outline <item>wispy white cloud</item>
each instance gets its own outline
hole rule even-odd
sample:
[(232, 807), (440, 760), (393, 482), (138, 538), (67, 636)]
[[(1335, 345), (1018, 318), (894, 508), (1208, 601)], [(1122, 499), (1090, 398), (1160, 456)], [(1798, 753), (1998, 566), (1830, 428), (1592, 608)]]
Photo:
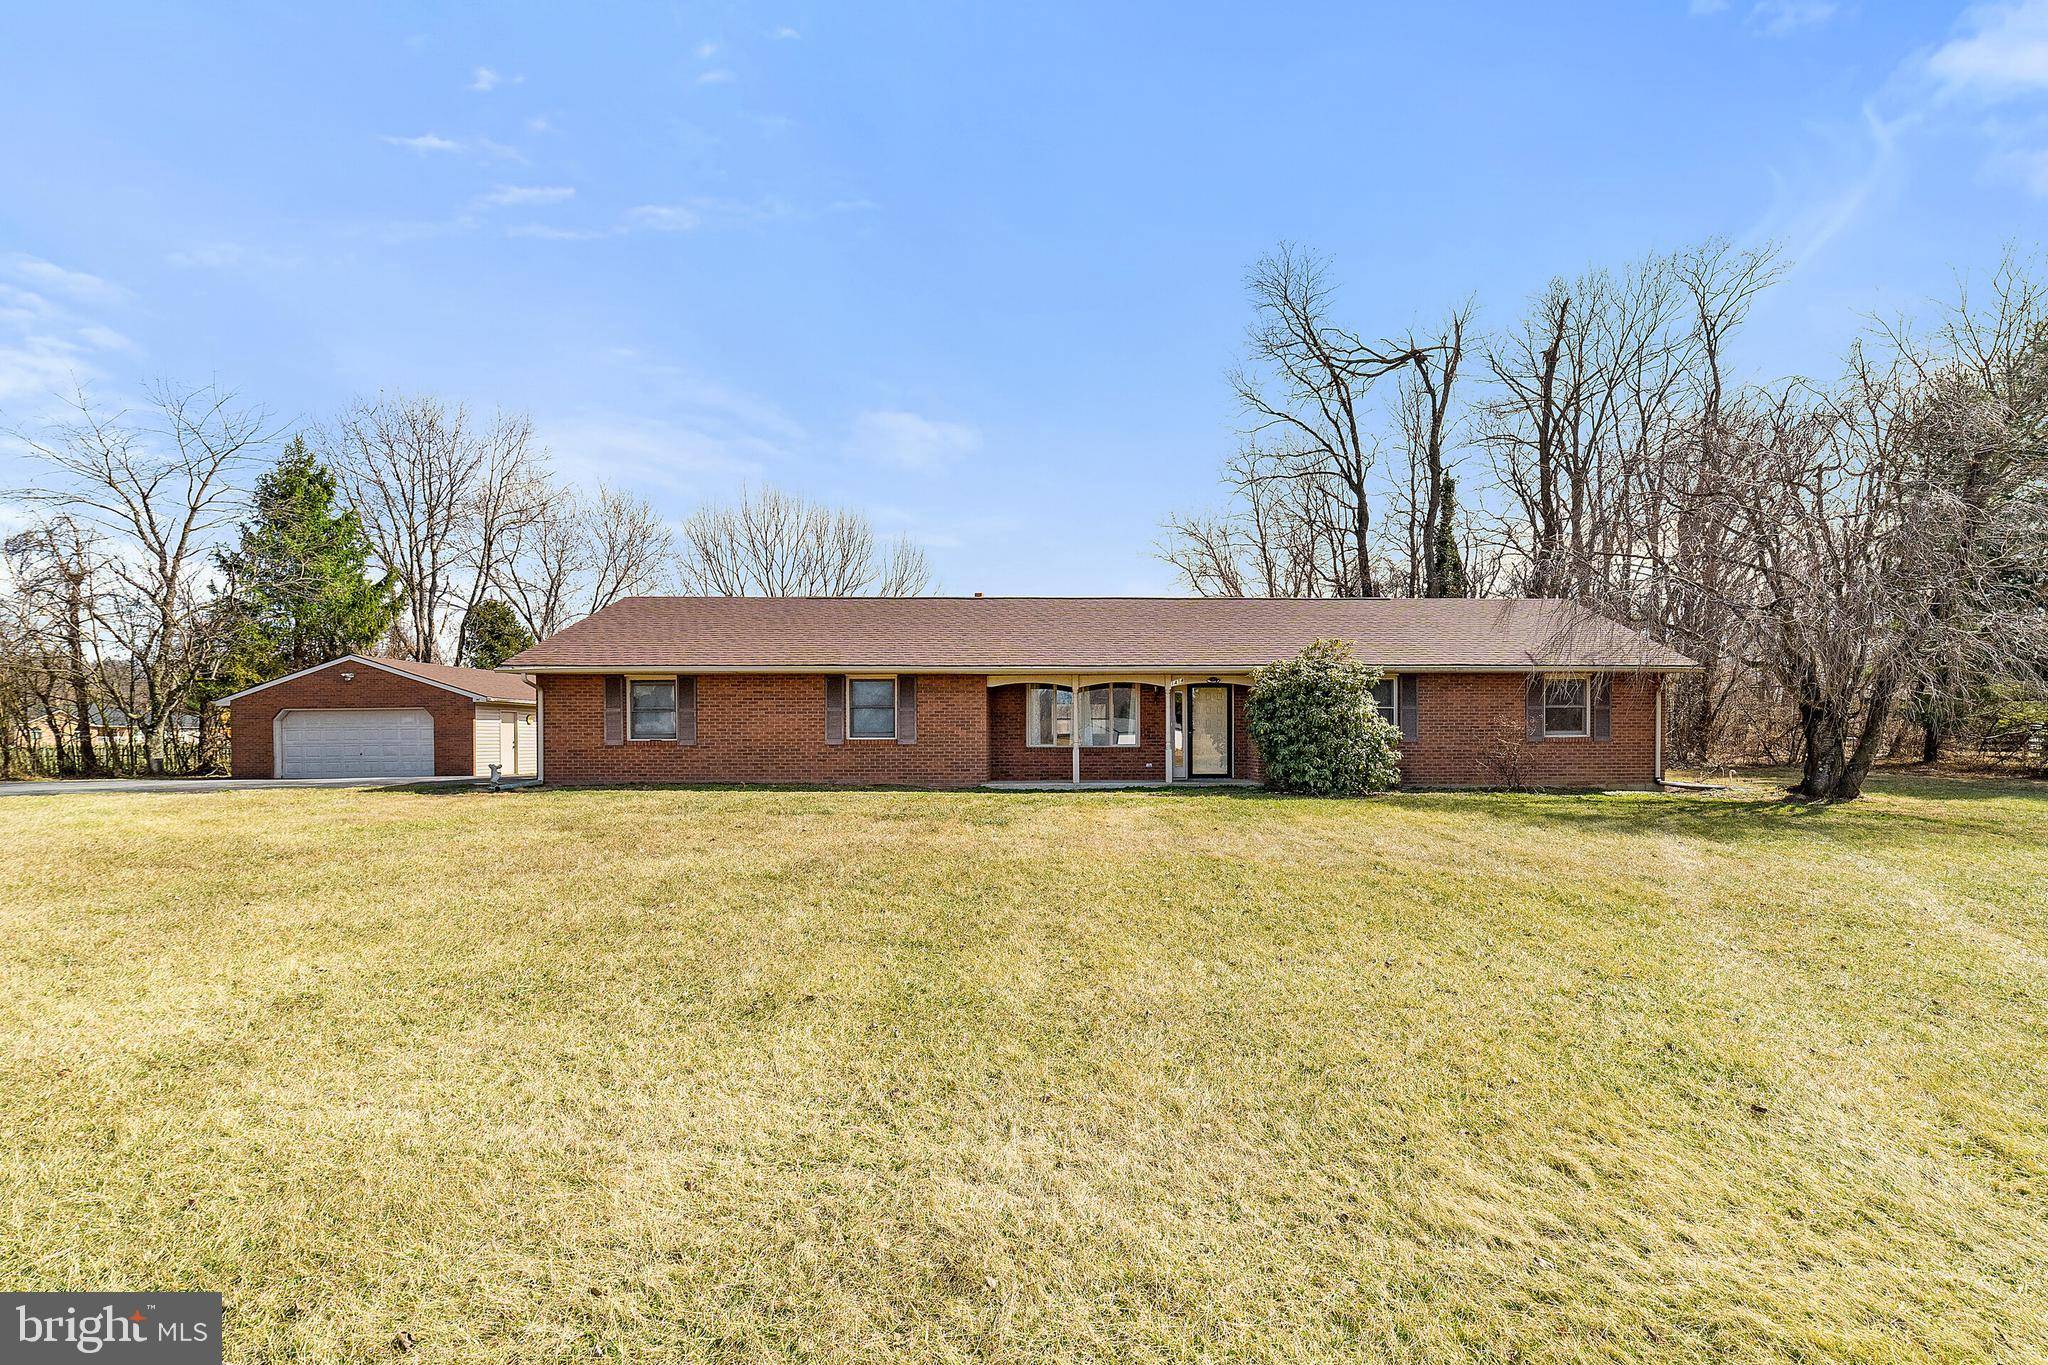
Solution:
[(1993, 155), (1992, 168), (2021, 184), (2038, 197), (2048, 198), (2048, 149), (2011, 150)]
[(1781, 37), (1801, 30), (1820, 26), (1835, 18), (1842, 10), (1837, 0), (1759, 0), (1750, 12), (1748, 23), (1768, 36)]
[(737, 80), (737, 74), (730, 69), (717, 68), (701, 72), (695, 79), (698, 85), (714, 85), (731, 83)]
[(628, 210), (624, 218), (628, 225), (653, 231), (670, 232), (688, 231), (700, 225), (702, 219), (694, 210), (681, 205), (642, 205)]
[(91, 273), (69, 269), (27, 254), (16, 253), (0, 259), (0, 272), (42, 291), (58, 293), (88, 304), (104, 306), (125, 303), (131, 295), (124, 287)]
[(800, 39), (802, 35), (798, 29), (789, 25), (781, 25), (774, 30), (771, 36), (777, 40), (787, 41)]
[(92, 349), (103, 350), (136, 351), (136, 345), (130, 338), (110, 327), (95, 323), (90, 323), (79, 327), (77, 334), (81, 342)]
[(422, 154), (460, 152), (463, 148), (463, 143), (431, 133), (412, 136), (384, 135), (381, 139), (388, 144)]
[(970, 425), (928, 418), (912, 412), (897, 410), (876, 410), (860, 413), (854, 420), (848, 444), (852, 453), (863, 460), (918, 472), (934, 472), (979, 449), (982, 440), (978, 431)]
[(622, 235), (623, 229), (618, 227), (592, 228), (570, 227), (539, 223), (524, 223), (511, 226), (506, 229), (506, 235), (511, 237), (553, 241), (587, 241)]
[(383, 135), (381, 140), (390, 145), (408, 150), (422, 156), (455, 153), (467, 154), (490, 160), (524, 162), (526, 158), (518, 149), (482, 136), (468, 139), (454, 139), (430, 132), (414, 136)]
[(707, 196), (700, 196), (673, 203), (643, 204), (628, 209), (609, 225), (565, 226), (526, 222), (506, 229), (508, 236), (555, 241), (592, 241), (638, 233), (685, 233), (703, 229), (727, 229), (759, 225), (803, 216), (795, 206), (776, 198), (741, 200)]
[(507, 76), (492, 68), (485, 66), (476, 66), (466, 89), (478, 93), (488, 93), (504, 85), (515, 85), (523, 82), (525, 77), (521, 75)]
[(664, 415), (624, 420), (608, 413), (542, 423), (541, 434), (559, 471), (573, 484), (611, 483), (667, 494), (699, 498), (768, 476), (792, 462), (794, 430), (779, 419), (765, 425), (693, 391), (667, 395), (658, 390), (645, 394), (645, 400), (667, 410)]
[(1927, 70), (1946, 92), (1993, 100), (2048, 91), (2048, 0), (2022, 0), (2015, 4), (1977, 6), (1965, 13), (1960, 32), (1935, 50), (1927, 60)]
[(108, 313), (117, 312), (133, 298), (126, 288), (95, 274), (22, 253), (0, 257), (0, 407), (16, 418), (22, 405), (42, 402), (56, 393), (104, 376), (94, 357), (109, 352), (133, 352), (135, 343), (105, 320)]
[(535, 115), (525, 120), (525, 126), (528, 131), (539, 133), (552, 132), (552, 124), (550, 118), (545, 115)]
[(695, 49), (695, 55), (699, 60), (707, 61), (717, 55), (721, 49), (720, 44), (715, 41), (706, 40), (698, 44)]
[(478, 137), (472, 142), (477, 153), (490, 159), (524, 163), (527, 159), (517, 148), (498, 142), (486, 137)]
[(2016, 182), (2037, 195), (2048, 196), (2048, 0), (2019, 0), (2015, 3), (1977, 5), (1966, 12), (1950, 37), (1896, 83), (1928, 122), (1977, 138), (1985, 148), (1984, 166), (1991, 175)]
[(478, 198), (478, 203), (487, 206), (500, 207), (545, 205), (560, 203), (574, 197), (576, 190), (570, 186), (538, 186), (500, 185)]
[[(1753, 0), (1744, 13), (1743, 23), (1751, 30), (1772, 37), (1781, 37), (1806, 29), (1821, 26), (1844, 13), (1843, 0)], [(1727, 12), (1731, 7), (1731, 0), (1689, 0), (1687, 12), (1695, 18), (1711, 17)]]

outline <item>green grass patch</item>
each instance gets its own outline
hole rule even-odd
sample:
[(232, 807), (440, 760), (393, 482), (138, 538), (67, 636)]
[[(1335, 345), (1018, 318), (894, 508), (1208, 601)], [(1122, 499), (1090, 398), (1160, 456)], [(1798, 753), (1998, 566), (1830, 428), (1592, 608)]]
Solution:
[(1328, 804), (1248, 793), (929, 793), (641, 790), (439, 794), (322, 790), (10, 799), (0, 811), (0, 1283), (12, 1288), (220, 1289), (231, 1361), (389, 1361), (403, 1331), (417, 1360), (1128, 1360), (2016, 1358), (2048, 1354), (2048, 796), (2020, 782), (1884, 778), (1867, 801), (1824, 811), (1741, 797), (1409, 795)]

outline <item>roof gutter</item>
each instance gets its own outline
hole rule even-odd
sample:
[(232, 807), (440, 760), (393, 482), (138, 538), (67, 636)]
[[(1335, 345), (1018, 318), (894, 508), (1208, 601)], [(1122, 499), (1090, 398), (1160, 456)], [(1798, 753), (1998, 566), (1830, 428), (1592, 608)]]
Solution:
[[(1109, 665), (1019, 664), (935, 665), (880, 661), (762, 665), (707, 665), (683, 662), (624, 662), (600, 665), (561, 665), (537, 664), (501, 665), (498, 671), (542, 675), (608, 675), (633, 672), (705, 674), (812, 674), (854, 672), (889, 672), (931, 675), (973, 675), (1031, 673), (1100, 676), (1136, 673), (1215, 674), (1244, 672), (1262, 665), (1245, 662), (1181, 664), (1139, 663)], [(1550, 661), (1503, 664), (1452, 664), (1370, 659), (1364, 662), (1387, 673), (1495, 673), (1518, 674), (1545, 671), (1641, 671), (1673, 673), (1701, 671), (1702, 665), (1692, 662), (1634, 661), (1630, 662)]]

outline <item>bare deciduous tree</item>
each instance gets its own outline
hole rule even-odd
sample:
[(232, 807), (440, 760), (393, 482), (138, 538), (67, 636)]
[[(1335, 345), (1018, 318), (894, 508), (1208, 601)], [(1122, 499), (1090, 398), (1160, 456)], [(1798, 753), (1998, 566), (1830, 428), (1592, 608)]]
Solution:
[(932, 575), (923, 550), (905, 539), (883, 545), (866, 517), (856, 512), (826, 507), (769, 487), (756, 493), (743, 491), (736, 503), (702, 507), (682, 524), (678, 570), (690, 592), (730, 596), (912, 596), (931, 591)]
[(356, 402), (323, 435), (323, 453), (388, 571), (396, 576), (405, 596), (401, 646), (421, 660), (442, 661), (452, 656), (465, 618), (489, 592), (521, 531), (537, 514), (548, 494), (543, 458), (534, 448), (530, 419), (501, 411), (487, 421), (472, 418), (465, 406), (430, 396), (397, 394)]
[[(35, 697), (58, 752), (58, 770), (91, 773), (99, 768), (91, 719), (104, 691), (98, 685), (102, 666), (99, 635), (106, 564), (100, 536), (71, 518), (60, 514), (9, 538), (2, 548), (10, 586), (9, 651), (20, 670), (16, 681)], [(75, 763), (67, 764), (61, 743), (66, 730), (75, 738)]]
[(1371, 428), (1368, 394), (1377, 380), (1423, 359), (1417, 347), (1370, 343), (1331, 321), (1333, 292), (1325, 262), (1285, 244), (1256, 264), (1246, 280), (1256, 316), (1248, 335), (1248, 362), (1230, 375), (1231, 388), (1248, 421), (1250, 442), (1239, 461), (1240, 482), (1300, 484), (1315, 492), (1338, 549), (1329, 592), (1338, 595), (1374, 595), (1372, 485), (1379, 447)]
[(511, 544), (498, 569), (498, 588), (530, 633), (541, 639), (625, 597), (661, 591), (668, 583), (674, 565), (674, 538), (667, 524), (643, 498), (602, 485), (588, 501), (563, 488), (541, 501), (513, 533)]
[(187, 389), (160, 382), (150, 391), (152, 417), (137, 422), (124, 412), (106, 412), (81, 390), (71, 399), (72, 419), (22, 439), (32, 454), (59, 475), (59, 487), (23, 490), (14, 495), (32, 504), (64, 508), (68, 515), (117, 543), (105, 559), (110, 586), (105, 598), (105, 615), (120, 644), (128, 683), (122, 702), (142, 740), (152, 772), (166, 766), (166, 729), (189, 700), (192, 685), (219, 662), (221, 621), (208, 607), (210, 593), (204, 581), (216, 533), (234, 517), (244, 497), (236, 476), (272, 434), (266, 414), (216, 384)]
[(657, 592), (665, 586), (674, 564), (674, 537), (665, 522), (643, 498), (602, 485), (583, 515), (592, 552), (586, 611), (592, 614), (625, 597)]

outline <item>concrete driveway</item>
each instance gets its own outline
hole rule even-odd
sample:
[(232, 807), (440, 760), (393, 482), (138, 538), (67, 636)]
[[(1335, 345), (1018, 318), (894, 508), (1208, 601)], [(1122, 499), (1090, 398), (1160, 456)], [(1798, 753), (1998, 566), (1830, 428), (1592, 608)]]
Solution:
[(383, 779), (346, 778), (322, 779), (267, 779), (191, 778), (132, 779), (122, 778), (0, 782), (0, 797), (133, 793), (156, 794), (272, 790), (286, 788), (393, 788), (477, 784), (488, 780), (468, 776)]

